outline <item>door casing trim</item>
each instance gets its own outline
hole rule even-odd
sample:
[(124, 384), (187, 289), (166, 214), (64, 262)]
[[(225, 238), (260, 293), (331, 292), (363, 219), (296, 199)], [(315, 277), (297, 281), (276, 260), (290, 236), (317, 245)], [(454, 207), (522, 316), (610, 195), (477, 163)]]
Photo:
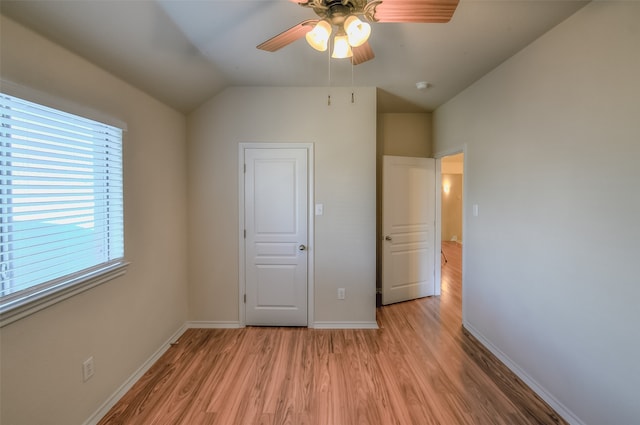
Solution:
[(314, 167), (314, 143), (268, 143), (240, 142), (238, 146), (238, 257), (238, 300), (239, 304), (238, 322), (242, 328), (246, 325), (244, 294), (246, 293), (245, 260), (244, 215), (245, 211), (244, 192), (244, 150), (249, 149), (307, 149), (307, 187), (308, 206), (307, 227), (307, 248), (308, 252), (307, 277), (307, 327), (312, 328), (314, 323), (314, 259), (315, 255), (314, 232), (314, 201), (314, 178), (315, 174)]

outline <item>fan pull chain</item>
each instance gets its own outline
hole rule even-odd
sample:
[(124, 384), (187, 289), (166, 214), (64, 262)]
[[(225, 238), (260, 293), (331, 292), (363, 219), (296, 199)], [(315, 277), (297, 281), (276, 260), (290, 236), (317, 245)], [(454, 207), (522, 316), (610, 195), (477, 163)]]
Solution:
[(354, 88), (354, 67), (353, 58), (351, 58), (351, 80), (352, 89), (351, 98), (351, 102), (352, 104), (355, 103)]
[(328, 67), (328, 99), (327, 103), (329, 107), (331, 104), (331, 52), (331, 46), (327, 49)]

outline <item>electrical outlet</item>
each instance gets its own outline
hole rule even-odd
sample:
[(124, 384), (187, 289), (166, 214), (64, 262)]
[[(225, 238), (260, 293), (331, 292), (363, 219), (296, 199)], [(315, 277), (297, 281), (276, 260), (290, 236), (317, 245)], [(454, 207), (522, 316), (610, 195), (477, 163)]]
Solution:
[(94, 362), (94, 358), (91, 356), (83, 362), (82, 366), (83, 378), (83, 382), (85, 382), (91, 378), (94, 374), (95, 373)]
[(345, 288), (338, 288), (337, 293), (337, 299), (342, 300), (346, 299), (345, 298)]

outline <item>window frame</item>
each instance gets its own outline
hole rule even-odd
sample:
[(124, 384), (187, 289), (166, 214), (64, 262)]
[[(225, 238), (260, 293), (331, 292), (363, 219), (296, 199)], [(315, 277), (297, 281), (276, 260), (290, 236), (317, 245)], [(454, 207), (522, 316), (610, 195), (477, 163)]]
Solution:
[[(122, 258), (102, 263), (90, 268), (49, 281), (40, 285), (36, 285), (11, 295), (3, 297), (0, 303), (0, 328), (62, 301), (100, 285), (125, 274), (130, 263), (124, 257)], [(13, 96), (41, 105), (109, 125), (120, 128), (124, 135), (127, 130), (126, 123), (90, 109), (14, 83), (1, 79), (2, 93)], [(124, 219), (124, 206), (122, 213)]]

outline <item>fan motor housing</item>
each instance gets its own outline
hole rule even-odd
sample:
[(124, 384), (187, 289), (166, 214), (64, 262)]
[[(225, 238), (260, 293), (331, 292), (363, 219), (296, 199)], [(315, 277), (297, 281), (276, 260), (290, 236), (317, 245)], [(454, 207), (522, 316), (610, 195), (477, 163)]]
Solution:
[(327, 17), (332, 24), (336, 26), (342, 25), (346, 18), (352, 13), (352, 9), (350, 7), (343, 5), (338, 1), (338, 4), (330, 5), (328, 10)]
[(342, 25), (348, 16), (354, 14), (362, 14), (367, 1), (363, 0), (313, 0), (303, 5), (311, 7), (318, 16), (329, 21), (333, 25), (338, 26)]

